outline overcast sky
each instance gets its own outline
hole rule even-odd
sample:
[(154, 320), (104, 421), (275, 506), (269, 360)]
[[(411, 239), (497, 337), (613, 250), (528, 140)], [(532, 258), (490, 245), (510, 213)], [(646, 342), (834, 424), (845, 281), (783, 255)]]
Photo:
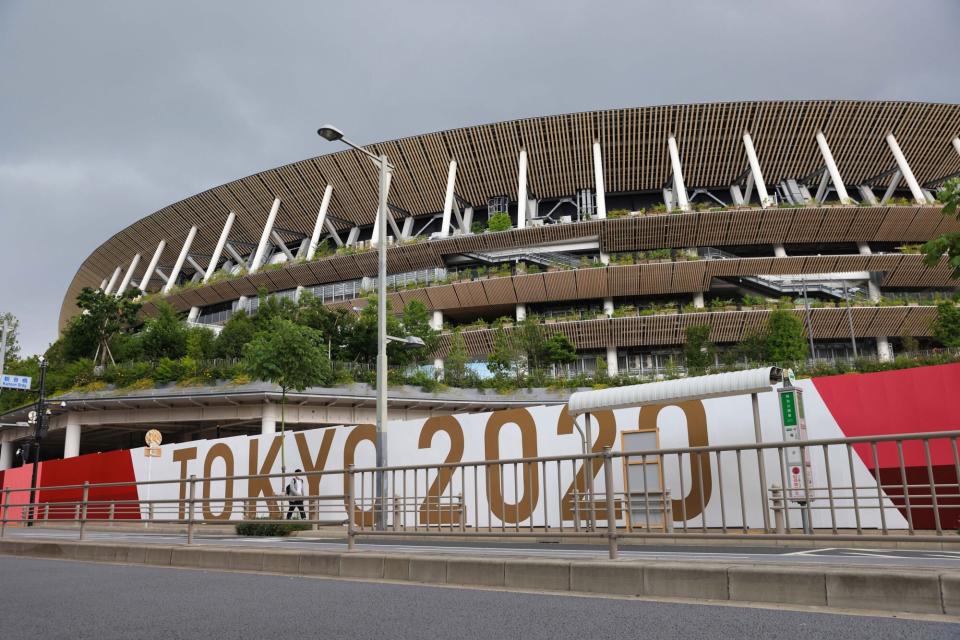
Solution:
[(333, 150), (314, 134), (319, 123), (335, 122), (359, 142), (367, 142), (492, 121), (603, 108), (717, 100), (813, 98), (900, 99), (960, 102), (960, 3), (956, 0), (813, 0), (535, 1), (518, 0), (343, 2), (325, 1), (87, 1), (0, 0), (0, 309), (19, 316), (24, 355), (41, 351), (56, 338), (61, 297), (81, 262), (112, 234), (167, 204), (249, 173)]

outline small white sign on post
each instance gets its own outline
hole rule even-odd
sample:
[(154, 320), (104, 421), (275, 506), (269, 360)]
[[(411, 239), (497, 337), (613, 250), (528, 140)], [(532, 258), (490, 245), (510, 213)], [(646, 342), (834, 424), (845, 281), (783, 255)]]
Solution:
[(21, 376), (6, 374), (2, 374), (0, 377), (0, 387), (21, 390), (30, 390), (32, 385), (32, 378), (29, 376)]

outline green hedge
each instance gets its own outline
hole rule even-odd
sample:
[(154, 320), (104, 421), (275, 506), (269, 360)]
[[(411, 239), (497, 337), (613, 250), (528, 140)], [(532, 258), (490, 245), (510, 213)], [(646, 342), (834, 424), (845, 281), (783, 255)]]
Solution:
[(309, 523), (292, 521), (283, 523), (269, 522), (245, 522), (237, 524), (235, 527), (237, 535), (246, 536), (277, 537), (287, 536), (292, 532), (310, 530), (311, 526)]

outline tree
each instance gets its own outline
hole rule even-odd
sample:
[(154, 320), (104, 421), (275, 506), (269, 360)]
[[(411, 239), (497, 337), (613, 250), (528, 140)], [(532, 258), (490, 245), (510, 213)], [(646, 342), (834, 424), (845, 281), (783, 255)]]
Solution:
[(444, 362), (443, 377), (445, 382), (453, 386), (457, 386), (461, 387), (465, 386), (469, 376), (469, 371), (467, 367), (469, 355), (459, 327), (454, 329), (450, 339), (450, 347)]
[[(281, 388), (281, 434), (285, 434), (285, 403), (288, 390), (302, 391), (309, 387), (326, 383), (330, 378), (331, 368), (319, 334), (314, 330), (283, 318), (275, 317), (264, 331), (259, 331), (243, 350), (247, 369), (254, 378), (271, 382)], [(281, 470), (285, 473), (285, 447), (281, 447)]]
[(203, 327), (196, 326), (186, 329), (186, 356), (198, 361), (206, 360), (212, 357), (214, 352), (214, 346), (216, 337), (212, 331)]
[(243, 310), (239, 310), (232, 315), (216, 338), (213, 351), (215, 357), (224, 358), (240, 358), (243, 354), (243, 347), (252, 340), (256, 332), (256, 328), (250, 317)]
[(261, 288), (258, 293), (257, 313), (253, 318), (254, 323), (258, 331), (263, 330), (270, 326), (274, 318), (282, 318), (290, 320), (295, 320), (298, 310), (297, 303), (289, 297), (277, 295), (269, 295), (266, 290)]
[(554, 334), (544, 342), (544, 357), (547, 362), (557, 365), (568, 365), (576, 360), (576, 351), (574, 346), (565, 334), (559, 332)]
[(527, 368), (531, 370), (538, 370), (542, 368), (544, 363), (546, 345), (540, 325), (532, 319), (526, 318), (519, 322), (514, 332), (514, 340), (521, 355), (525, 357)]
[[(922, 246), (921, 251), (924, 255), (924, 263), (928, 266), (936, 266), (945, 254), (949, 265), (953, 269), (953, 277), (960, 277), (960, 232), (951, 232), (940, 236), (929, 241)], [(958, 216), (958, 205), (960, 205), (960, 178), (954, 178), (945, 182), (937, 197), (943, 205), (942, 214), (952, 216)]]
[(357, 318), (354, 313), (346, 309), (340, 308), (332, 309), (323, 303), (321, 299), (306, 291), (300, 298), (296, 318), (297, 323), (311, 328), (318, 331), (326, 342), (328, 355), (331, 360), (347, 360), (354, 359), (345, 352), (347, 336), (351, 335)]
[(494, 332), (492, 348), (488, 355), (488, 367), (501, 384), (512, 374), (519, 380), (520, 370), (518, 364), (519, 352), (515, 343), (511, 336), (506, 333), (501, 327)]
[(102, 366), (109, 360), (114, 364), (114, 360), (110, 347), (111, 340), (121, 332), (129, 331), (136, 323), (141, 304), (134, 301), (135, 290), (131, 289), (119, 297), (86, 286), (77, 297), (77, 305), (82, 312), (72, 318), (64, 332), (63, 338), (64, 342), (63, 351), (65, 357), (70, 361), (85, 357), (92, 357), (96, 365)]
[(156, 305), (156, 313), (146, 323), (141, 335), (141, 340), (144, 356), (150, 360), (158, 361), (162, 358), (178, 359), (187, 354), (187, 331), (173, 307), (164, 301), (158, 301)]
[(943, 345), (950, 348), (960, 347), (960, 310), (950, 300), (937, 304), (937, 314), (932, 324), (933, 334), (934, 338)]
[(0, 332), (5, 322), (7, 327), (7, 332), (5, 358), (7, 363), (13, 362), (17, 360), (19, 356), (20, 350), (18, 339), (19, 321), (15, 315), (10, 312), (0, 313)]
[(686, 326), (685, 335), (686, 341), (683, 348), (687, 368), (689, 373), (696, 375), (704, 373), (709, 366), (713, 364), (716, 350), (714, 345), (708, 340), (711, 328), (709, 325)]
[[(345, 343), (347, 352), (354, 360), (367, 363), (371, 365), (375, 363), (378, 350), (377, 311), (377, 300), (375, 296), (371, 296), (366, 307), (361, 310), (356, 321), (351, 327), (349, 335), (345, 336)], [(390, 343), (387, 348), (388, 361), (395, 363), (407, 362), (410, 354), (404, 352), (408, 347), (394, 343)], [(390, 304), (387, 300), (387, 334), (397, 337), (405, 337), (400, 319), (391, 313)]]
[(422, 362), (434, 353), (437, 347), (439, 339), (439, 332), (432, 328), (430, 324), (430, 315), (425, 305), (419, 301), (414, 300), (406, 305), (402, 319), (403, 330), (406, 336), (415, 336), (421, 338), (424, 342), (425, 347), (413, 349), (406, 349), (407, 358), (416, 363)]
[(804, 326), (802, 320), (792, 312), (784, 309), (777, 309), (770, 312), (767, 324), (766, 355), (769, 360), (776, 363), (784, 363), (801, 361), (807, 358), (809, 351), (807, 340), (804, 334)]

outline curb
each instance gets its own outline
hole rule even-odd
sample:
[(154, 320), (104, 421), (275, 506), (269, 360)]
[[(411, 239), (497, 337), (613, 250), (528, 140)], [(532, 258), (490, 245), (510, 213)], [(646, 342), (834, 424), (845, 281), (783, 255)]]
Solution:
[(628, 561), (601, 562), (553, 559), (454, 557), (356, 552), (319, 552), (295, 550), (252, 550), (209, 546), (108, 544), (93, 542), (0, 540), (1, 555), (216, 570), (277, 573), (286, 575), (397, 581), (426, 584), (497, 587), (560, 593), (663, 597), (731, 602), (806, 605), (837, 609), (960, 616), (960, 570), (893, 569), (730, 564), (702, 562)]

